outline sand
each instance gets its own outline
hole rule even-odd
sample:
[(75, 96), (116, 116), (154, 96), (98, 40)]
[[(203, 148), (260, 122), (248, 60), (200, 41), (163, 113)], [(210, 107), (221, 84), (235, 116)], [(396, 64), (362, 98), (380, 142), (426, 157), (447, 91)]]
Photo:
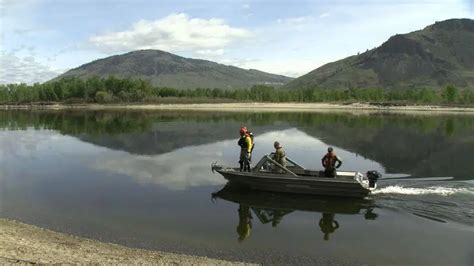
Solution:
[(87, 263), (102, 264), (195, 264), (243, 265), (245, 263), (232, 262), (201, 257), (146, 250), (130, 248), (114, 244), (101, 242), (89, 239), (72, 236), (9, 220), (4, 219), (0, 219), (0, 264), (18, 263), (23, 264), (39, 263), (44, 264), (61, 264), (65, 263), (70, 264), (83, 264)]
[(96, 110), (172, 110), (213, 111), (240, 112), (323, 112), (335, 112), (339, 111), (348, 112), (385, 112), (408, 113), (459, 113), (474, 114), (474, 107), (435, 106), (427, 105), (407, 105), (403, 106), (385, 105), (375, 105), (363, 103), (340, 104), (324, 103), (216, 103), (212, 104), (206, 103), (201, 104), (106, 104), (73, 104), (27, 105), (0, 105), (0, 109), (35, 109), (58, 110), (73, 109)]

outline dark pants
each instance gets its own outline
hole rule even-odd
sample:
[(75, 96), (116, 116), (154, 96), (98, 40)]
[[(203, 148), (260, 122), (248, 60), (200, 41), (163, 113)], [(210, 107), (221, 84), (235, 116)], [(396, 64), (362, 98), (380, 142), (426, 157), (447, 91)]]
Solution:
[(251, 168), (250, 165), (251, 155), (249, 158), (247, 155), (247, 151), (246, 149), (242, 149), (240, 154), (240, 158), (239, 162), (240, 166), (240, 171), (246, 171), (250, 172)]
[(324, 172), (326, 177), (335, 178), (336, 176), (336, 169), (334, 168), (326, 168)]

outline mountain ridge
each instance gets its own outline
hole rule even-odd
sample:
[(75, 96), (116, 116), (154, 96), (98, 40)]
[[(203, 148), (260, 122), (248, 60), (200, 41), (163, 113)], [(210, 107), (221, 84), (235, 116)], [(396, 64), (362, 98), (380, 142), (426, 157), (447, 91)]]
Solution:
[(241, 88), (247, 88), (252, 86), (261, 84), (266, 85), (281, 86), (290, 81), (292, 78), (280, 75), (273, 74), (253, 69), (248, 70), (232, 66), (217, 63), (209, 60), (199, 59), (187, 58), (164, 51), (147, 49), (149, 50), (139, 50), (95, 60), (70, 70), (54, 79), (55, 80), (67, 77), (77, 77), (85, 79), (95, 76), (101, 77), (114, 76), (118, 78), (124, 78), (141, 79), (150, 81), (152, 85), (162, 87), (169, 87), (181, 89), (206, 88), (236, 89)]
[(404, 34), (397, 34), (391, 37), (378, 47), (357, 55), (353, 55), (337, 61), (326, 64), (288, 83), (283, 87), (288, 89), (301, 88), (346, 89), (350, 88), (367, 87), (394, 88), (406, 88), (423, 87), (438, 88), (449, 85), (454, 85), (460, 87), (474, 87), (474, 20), (468, 19), (450, 19), (427, 26), (423, 29)]

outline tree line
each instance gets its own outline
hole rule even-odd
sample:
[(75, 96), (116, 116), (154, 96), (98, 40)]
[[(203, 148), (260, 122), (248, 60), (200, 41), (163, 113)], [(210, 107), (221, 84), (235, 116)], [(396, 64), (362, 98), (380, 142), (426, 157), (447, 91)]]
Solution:
[(179, 89), (173, 88), (152, 86), (148, 81), (133, 79), (121, 79), (111, 76), (106, 78), (93, 77), (85, 80), (75, 77), (65, 78), (40, 84), (36, 83), (32, 85), (22, 84), (12, 84), (0, 85), (0, 103), (4, 104), (15, 103), (13, 104), (48, 102), (81, 103), (135, 103), (142, 102), (146, 103), (161, 102), (167, 99), (173, 101), (179, 101), (183, 99), (191, 99), (191, 101), (201, 101), (205, 99), (217, 102), (224, 101), (289, 102), (349, 102), (353, 101), (364, 102), (388, 102), (414, 104), (474, 104), (474, 89), (459, 89), (453, 86), (448, 86), (440, 90), (428, 88), (400, 89), (364, 88), (336, 89), (332, 90), (316, 88), (286, 90), (263, 85), (256, 85), (250, 88), (229, 90), (214, 88)]

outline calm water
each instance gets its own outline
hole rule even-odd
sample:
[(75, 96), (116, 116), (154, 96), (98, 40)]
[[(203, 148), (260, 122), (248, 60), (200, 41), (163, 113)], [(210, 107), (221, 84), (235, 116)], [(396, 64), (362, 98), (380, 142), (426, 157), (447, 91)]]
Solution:
[[(226, 114), (154, 112), (0, 112), (0, 217), (10, 218), (58, 231), (136, 247), (265, 263), (308, 263), (474, 265), (474, 116), (420, 116), (379, 114), (369, 115), (335, 114)], [(221, 175), (211, 173), (210, 164), (214, 161), (224, 164), (237, 165), (239, 149), (237, 145), (238, 129), (243, 123), (251, 128), (256, 137), (254, 159), (272, 151), (272, 144), (276, 139), (283, 144), (289, 157), (309, 168), (319, 168), (320, 159), (328, 145), (332, 145), (344, 162), (342, 169), (359, 171), (378, 170), (388, 178), (403, 177), (378, 183), (380, 190), (366, 200), (343, 200), (335, 198), (307, 197), (237, 190), (226, 186)], [(419, 179), (429, 177), (452, 177), (452, 180), (438, 181)]]

